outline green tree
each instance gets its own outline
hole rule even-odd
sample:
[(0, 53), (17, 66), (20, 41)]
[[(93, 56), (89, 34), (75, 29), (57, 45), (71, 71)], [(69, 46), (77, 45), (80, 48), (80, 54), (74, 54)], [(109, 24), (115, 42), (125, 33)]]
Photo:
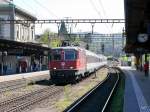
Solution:
[(55, 37), (54, 39), (54, 35), (57, 35), (53, 32), (52, 32), (48, 29), (46, 29), (40, 39), (40, 42), (45, 44), (51, 47), (59, 47), (61, 42), (59, 38), (55, 36)]
[(48, 37), (50, 33), (50, 30), (48, 29), (46, 29), (40, 39), (40, 43), (41, 42), (45, 44), (49, 45), (49, 38)]

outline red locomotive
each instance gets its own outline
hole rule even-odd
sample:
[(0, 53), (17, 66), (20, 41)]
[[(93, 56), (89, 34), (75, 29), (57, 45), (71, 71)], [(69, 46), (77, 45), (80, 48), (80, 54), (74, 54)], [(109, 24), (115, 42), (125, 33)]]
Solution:
[(106, 57), (101, 55), (102, 56), (99, 56), (87, 50), (77, 47), (59, 47), (57, 48), (53, 48), (51, 51), (50, 55), (50, 59), (49, 66), (51, 79), (54, 83), (67, 82), (73, 82), (77, 80), (79, 80), (83, 77), (84, 77), (90, 73), (95, 71), (96, 70), (100, 67), (106, 64)]

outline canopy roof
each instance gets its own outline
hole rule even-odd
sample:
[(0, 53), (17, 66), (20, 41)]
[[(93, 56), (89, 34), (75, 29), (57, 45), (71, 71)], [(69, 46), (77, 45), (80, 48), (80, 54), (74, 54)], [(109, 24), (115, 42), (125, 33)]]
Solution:
[(150, 34), (150, 11), (149, 7), (150, 5), (150, 1), (148, 0), (124, 0), (125, 4), (125, 11), (126, 27), (126, 31), (127, 39), (126, 37), (127, 42), (126, 44), (125, 51), (130, 53), (139, 52), (138, 49), (143, 49), (144, 51), (142, 52), (150, 52), (150, 46), (149, 48), (150, 42), (150, 38), (147, 42), (143, 43), (140, 43), (137, 38), (139, 34)]
[(24, 43), (15, 41), (0, 39), (0, 51), (2, 52), (7, 51), (8, 55), (18, 55), (25, 56), (36, 55), (40, 56), (44, 55), (48, 55), (48, 53), (50, 49), (51, 48), (40, 46), (42, 45), (31, 43)]

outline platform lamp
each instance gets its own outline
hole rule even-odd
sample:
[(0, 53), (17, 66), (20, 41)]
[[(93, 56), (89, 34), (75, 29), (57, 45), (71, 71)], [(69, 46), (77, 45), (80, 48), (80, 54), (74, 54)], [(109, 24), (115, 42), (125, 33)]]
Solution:
[(4, 73), (4, 56), (7, 56), (7, 51), (2, 51), (4, 52), (0, 51), (1, 61), (1, 75), (5, 74)]

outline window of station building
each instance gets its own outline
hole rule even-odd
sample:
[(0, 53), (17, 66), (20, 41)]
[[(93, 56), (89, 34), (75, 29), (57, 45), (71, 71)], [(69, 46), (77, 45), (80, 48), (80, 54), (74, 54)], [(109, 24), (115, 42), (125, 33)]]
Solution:
[(29, 33), (29, 29), (27, 29), (27, 40), (30, 41)]
[(75, 50), (65, 50), (65, 55), (64, 56), (65, 60), (75, 60), (77, 56), (77, 54)]
[(25, 34), (24, 32), (25, 36), (25, 41), (28, 41), (28, 30), (26, 26), (25, 26), (24, 30)]
[(20, 40), (22, 36), (22, 27), (21, 29), (22, 26), (20, 24)]
[[(2, 24), (0, 24), (0, 38), (3, 37), (4, 25)], [(0, 20), (3, 20), (3, 18), (0, 18)]]
[(20, 27), (20, 34), (21, 36), (20, 41), (24, 41), (24, 26), (22, 24)]
[(23, 28), (23, 41), (26, 41), (26, 39), (25, 36), (26, 38), (25, 26)]
[(32, 28), (32, 41), (34, 37), (34, 32)]
[(18, 40), (19, 38), (19, 25), (16, 25), (16, 36)]
[(31, 40), (34, 40), (34, 31), (35, 33), (34, 29), (35, 31), (34, 27), (35, 28), (33, 24), (31, 27)]
[(2, 35), (2, 24), (0, 24), (0, 38)]

